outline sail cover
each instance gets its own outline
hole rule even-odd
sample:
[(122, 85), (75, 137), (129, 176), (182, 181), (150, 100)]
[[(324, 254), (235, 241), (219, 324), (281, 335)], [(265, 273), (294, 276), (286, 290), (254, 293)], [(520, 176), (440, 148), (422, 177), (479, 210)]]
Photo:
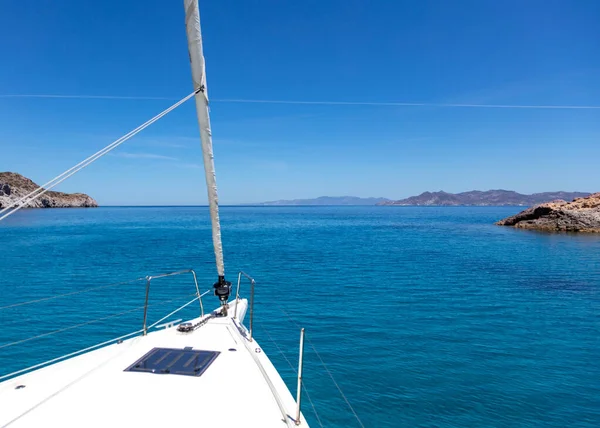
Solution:
[(197, 92), (195, 98), (197, 114), (200, 130), (204, 166), (212, 228), (212, 234), (217, 270), (220, 277), (224, 277), (224, 267), (219, 214), (217, 189), (209, 114), (205, 67), (205, 62), (203, 54), (199, 12), (197, 0), (184, 0), (187, 38), (194, 88)]

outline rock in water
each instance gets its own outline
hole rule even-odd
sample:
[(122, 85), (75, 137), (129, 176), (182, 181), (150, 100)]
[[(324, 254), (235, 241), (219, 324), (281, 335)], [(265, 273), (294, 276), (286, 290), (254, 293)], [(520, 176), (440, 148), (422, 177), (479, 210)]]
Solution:
[[(19, 174), (11, 172), (0, 172), (0, 208), (3, 208), (25, 196), (39, 187), (38, 185), (31, 180)], [(78, 207), (97, 207), (98, 205), (96, 201), (88, 195), (81, 193), (75, 193), (71, 194), (52, 191), (48, 191), (36, 200), (27, 203), (24, 207), (29, 208), (55, 208)]]
[(600, 192), (584, 197), (575, 199), (571, 202), (560, 200), (549, 202), (534, 206), (515, 215), (502, 220), (496, 223), (497, 225), (508, 226), (513, 226), (518, 228), (557, 232), (587, 232), (600, 233)]

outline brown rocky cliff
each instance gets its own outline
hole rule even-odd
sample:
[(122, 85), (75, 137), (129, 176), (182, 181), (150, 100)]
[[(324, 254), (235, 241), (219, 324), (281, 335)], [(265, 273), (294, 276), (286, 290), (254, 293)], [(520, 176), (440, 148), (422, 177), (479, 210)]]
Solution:
[(496, 223), (497, 225), (510, 226), (526, 229), (533, 229), (547, 231), (580, 232), (587, 232), (600, 233), (600, 192), (592, 194), (586, 197), (577, 198), (570, 202), (559, 200), (541, 204), (530, 208)]
[[(3, 208), (25, 196), (39, 187), (38, 185), (31, 180), (19, 174), (12, 172), (0, 172), (0, 208)], [(25, 207), (30, 208), (55, 208), (78, 207), (97, 207), (98, 205), (96, 201), (88, 195), (81, 193), (74, 193), (70, 194), (66, 193), (52, 191), (48, 191), (37, 199), (26, 204)]]

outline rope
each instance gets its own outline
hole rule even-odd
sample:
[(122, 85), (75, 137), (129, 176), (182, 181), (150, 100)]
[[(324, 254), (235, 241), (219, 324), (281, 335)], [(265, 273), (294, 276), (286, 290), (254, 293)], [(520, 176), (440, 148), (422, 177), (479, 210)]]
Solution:
[(83, 290), (76, 291), (62, 294), (28, 301), (17, 303), (0, 307), (0, 311), (3, 310), (45, 301), (53, 300), (58, 298), (70, 296), (85, 293), (91, 291), (122, 285), (139, 281), (146, 279), (144, 278), (138, 278), (132, 280), (100, 286), (88, 288)]
[(170, 112), (196, 95), (197, 91), (193, 92), (154, 117), (110, 144), (54, 178), (15, 202), (11, 203), (5, 208), (0, 210), (0, 214), (6, 213), (0, 217), (0, 221), (11, 215), (22, 208), (26, 204), (38, 198), (68, 178), (106, 154), (113, 150), (126, 141), (163, 117)]
[[(286, 355), (283, 351), (270, 335), (267, 330), (262, 323), (257, 322), (261, 327), (268, 337), (271, 342), (275, 346), (286, 361), (294, 373), (297, 375), (298, 373), (296, 369), (292, 364)], [(312, 400), (308, 390), (304, 382), (302, 382), (302, 386), (310, 403), (314, 414), (319, 424), (322, 428), (324, 427), (319, 416), (315, 406)]]
[[(33, 340), (74, 329), (84, 326), (92, 324), (109, 319), (114, 318), (130, 313), (143, 309), (146, 306), (141, 306), (132, 309), (115, 314), (82, 323), (45, 333), (17, 341), (8, 343), (6, 344), (0, 345), (0, 349), (6, 348), (12, 346), (28, 342)], [(169, 300), (160, 302), (152, 305), (148, 305), (148, 307), (161, 305), (172, 302), (179, 299), (177, 298)], [(187, 296), (197, 296), (196, 293)]]
[[(332, 373), (329, 369), (321, 356), (314, 345), (310, 338), (307, 335), (306, 338), (326, 371), (334, 384), (340, 393), (342, 397), (355, 417), (359, 425), (363, 428), (365, 427), (361, 420), (348, 399), (335, 379)], [(287, 317), (289, 320), (299, 328), (301, 328), (299, 324), (280, 306), (276, 305)]]

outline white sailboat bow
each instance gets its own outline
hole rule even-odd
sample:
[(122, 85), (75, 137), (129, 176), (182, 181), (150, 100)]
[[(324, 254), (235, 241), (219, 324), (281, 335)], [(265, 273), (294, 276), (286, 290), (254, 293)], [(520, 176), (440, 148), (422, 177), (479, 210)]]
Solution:
[[(170, 426), (261, 427), (308, 426), (299, 409), (300, 393), (296, 401), (275, 368), (252, 335), (252, 320), (254, 280), (243, 273), (239, 274), (235, 297), (230, 300), (231, 283), (225, 280), (215, 173), (212, 146), (205, 70), (197, 0), (184, 0), (185, 19), (198, 119), (200, 130), (218, 279), (213, 289), (220, 302), (219, 308), (205, 315), (200, 290), (192, 269), (162, 275), (146, 277), (146, 293), (143, 328), (110, 341), (0, 377), (0, 427), (32, 427), (49, 426), (72, 427), (165, 427)], [(181, 274), (193, 274), (195, 298), (153, 324), (147, 325), (148, 297), (153, 279)], [(180, 320), (159, 324), (180, 310), (197, 301), (201, 303), (199, 316), (186, 322)], [(250, 279), (251, 302), (240, 298), (241, 279)], [(249, 329), (243, 323), (248, 309), (250, 313)], [(28, 197), (36, 197), (34, 191)]]

